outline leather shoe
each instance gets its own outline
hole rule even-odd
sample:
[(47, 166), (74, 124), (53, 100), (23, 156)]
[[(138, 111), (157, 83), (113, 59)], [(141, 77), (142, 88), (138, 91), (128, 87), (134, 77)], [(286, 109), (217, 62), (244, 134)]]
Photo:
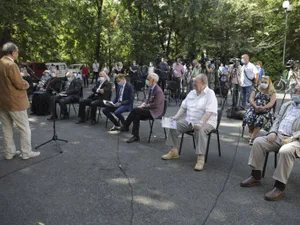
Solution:
[(272, 190), (265, 194), (264, 199), (268, 201), (274, 201), (279, 200), (282, 196), (283, 198), (284, 192), (275, 187)]
[(16, 157), (17, 156), (21, 155), (21, 152), (20, 151), (16, 151), (14, 155), (9, 156), (5, 156), (6, 161), (7, 160), (10, 160)]
[(84, 123), (85, 122), (84, 119), (81, 118), (80, 117), (76, 123), (77, 124)]
[(139, 141), (141, 139), (138, 137), (135, 136), (131, 137), (128, 141), (127, 139), (127, 143), (131, 143)]
[(250, 177), (240, 183), (240, 186), (243, 187), (249, 187), (256, 186), (261, 184), (261, 181), (256, 179), (252, 176), (250, 176)]
[(96, 124), (96, 120), (91, 120), (91, 125), (95, 125)]
[(124, 126), (121, 126), (120, 131), (123, 132), (128, 132), (129, 130), (129, 128)]

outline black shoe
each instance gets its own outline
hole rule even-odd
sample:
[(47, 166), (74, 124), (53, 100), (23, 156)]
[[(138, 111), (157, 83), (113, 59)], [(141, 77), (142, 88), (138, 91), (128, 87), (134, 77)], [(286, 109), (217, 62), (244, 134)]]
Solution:
[(91, 121), (91, 125), (95, 125), (96, 124), (96, 120), (92, 119)]
[[(50, 121), (54, 119), (54, 117), (52, 116), (46, 119), (49, 121)], [(57, 115), (55, 118), (56, 119), (58, 119)]]
[(125, 126), (121, 126), (120, 131), (123, 132), (128, 132), (129, 130), (129, 128)]
[(136, 142), (140, 140), (140, 138), (136, 136), (131, 137), (128, 141), (127, 139), (127, 143), (131, 143)]
[(84, 123), (85, 122), (84, 119), (81, 118), (80, 117), (76, 123), (77, 124)]
[(69, 119), (69, 115), (68, 114), (64, 114), (61, 119), (64, 120), (65, 119)]

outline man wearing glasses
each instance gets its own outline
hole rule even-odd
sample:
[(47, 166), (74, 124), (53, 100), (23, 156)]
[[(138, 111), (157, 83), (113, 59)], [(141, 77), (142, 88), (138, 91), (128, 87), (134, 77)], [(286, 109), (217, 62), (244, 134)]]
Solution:
[(265, 194), (264, 199), (270, 201), (274, 201), (279, 199), (284, 195), (284, 191), (295, 162), (296, 158), (300, 157), (300, 140), (299, 142), (300, 134), (300, 85), (296, 85), (293, 91), (292, 100), (282, 105), (281, 109), (269, 133), (265, 136), (256, 138), (252, 147), (248, 163), (252, 169), (250, 177), (240, 183), (240, 187), (250, 187), (260, 185), (261, 181), (261, 171), (263, 167), (265, 156), (267, 152), (279, 152), (279, 161), (273, 176), (275, 180), (274, 187), (271, 191)]
[[(195, 138), (197, 161), (196, 165), (194, 170), (199, 171), (203, 170), (204, 165), (205, 161), (205, 149), (207, 142), (207, 136), (212, 130), (216, 128), (217, 124), (217, 118), (218, 104), (217, 99), (213, 90), (208, 87), (208, 80), (206, 74), (201, 74), (196, 76), (193, 80), (193, 88), (195, 89), (190, 92), (182, 103), (181, 107), (173, 119), (177, 121), (177, 129), (170, 129), (167, 141), (167, 145), (172, 146), (168, 154), (162, 156), (162, 159), (167, 160), (175, 159), (179, 157), (178, 151), (179, 143), (178, 135), (186, 132), (194, 130), (195, 134)], [(186, 118), (182, 118), (183, 115), (186, 115)]]
[[(3, 45), (2, 51), (4, 55), (0, 61), (0, 88), (1, 92), (0, 99), (0, 120), (2, 124), (5, 156), (6, 160), (10, 160), (22, 153), (22, 158), (27, 159), (35, 157), (40, 155), (40, 152), (33, 152), (31, 145), (31, 132), (28, 119), (27, 110), (29, 103), (27, 93), (29, 86), (28, 82), (21, 77), (20, 71), (17, 65), (14, 61), (18, 58), (18, 48), (13, 42), (9, 42)], [(13, 138), (13, 124), (14, 122), (19, 129), (20, 133), (21, 152), (17, 151), (15, 145)]]

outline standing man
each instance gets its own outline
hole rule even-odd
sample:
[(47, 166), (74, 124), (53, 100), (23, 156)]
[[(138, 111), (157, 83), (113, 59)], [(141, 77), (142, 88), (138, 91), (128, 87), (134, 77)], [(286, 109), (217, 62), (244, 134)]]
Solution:
[(190, 80), (190, 85), (189, 83), (190, 90), (193, 90), (193, 78), (194, 78), (201, 73), (201, 68), (200, 64), (197, 59), (194, 59), (192, 62), (193, 69), (192, 70)]
[(26, 91), (29, 87), (28, 82), (22, 79), (18, 66), (14, 61), (18, 58), (18, 48), (13, 42), (9, 42), (3, 45), (2, 51), (4, 55), (0, 61), (0, 88), (1, 92), (0, 99), (0, 120), (2, 124), (3, 134), (4, 138), (3, 138), (5, 153), (5, 158), (8, 160), (12, 160), (15, 156), (20, 154), (20, 152), (16, 150), (15, 144), (13, 138), (13, 122), (19, 128), (20, 132), (22, 159), (27, 159), (39, 156), (41, 152), (33, 152), (31, 145), (31, 132), (28, 119), (27, 111), (26, 111), (29, 106), (28, 96)]
[(149, 75), (148, 76), (146, 82), (149, 87), (149, 91), (148, 96), (146, 101), (136, 108), (133, 109), (128, 116), (123, 125), (121, 128), (121, 131), (129, 131), (129, 126), (133, 123), (132, 133), (133, 135), (128, 141), (127, 139), (127, 143), (130, 143), (135, 142), (140, 140), (139, 135), (139, 130), (140, 120), (152, 119), (156, 119), (161, 117), (163, 115), (164, 107), (164, 95), (162, 89), (156, 84), (159, 80), (159, 76), (157, 74), (153, 73)]
[[(162, 159), (167, 160), (175, 159), (179, 158), (179, 144), (178, 135), (190, 131), (194, 131), (195, 140), (196, 148), (197, 162), (193, 170), (199, 171), (203, 170), (205, 159), (206, 148), (208, 135), (212, 130), (216, 128), (217, 124), (218, 103), (214, 91), (208, 88), (208, 80), (206, 74), (200, 74), (193, 79), (193, 83), (194, 89), (190, 92), (182, 103), (180, 108), (177, 113), (172, 119), (177, 121), (177, 129), (170, 129), (167, 141), (167, 145), (170, 145), (171, 147), (170, 151), (166, 154), (162, 156)], [(181, 117), (185, 116), (185, 118)]]
[(242, 104), (243, 107), (246, 107), (248, 104), (249, 106), (249, 99), (252, 91), (252, 87), (254, 83), (255, 84), (258, 77), (258, 71), (255, 65), (250, 62), (249, 60), (249, 56), (247, 54), (243, 54), (242, 57), (241, 61), (243, 65), (242, 69), (241, 70), (241, 86), (243, 99)]
[(93, 75), (91, 83), (92, 85), (95, 78), (96, 82), (98, 81), (96, 80), (99, 72), (99, 62), (98, 64), (97, 60), (95, 60), (92, 66), (93, 70)]

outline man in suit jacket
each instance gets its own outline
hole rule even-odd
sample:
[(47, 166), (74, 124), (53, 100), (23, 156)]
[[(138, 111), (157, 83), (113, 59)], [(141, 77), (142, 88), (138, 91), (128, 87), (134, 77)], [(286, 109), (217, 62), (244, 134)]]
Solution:
[[(118, 85), (117, 90), (117, 94), (113, 102), (114, 103), (116, 107), (112, 107), (108, 106), (103, 109), (103, 112), (107, 117), (115, 125), (109, 130), (114, 131), (120, 130), (120, 124), (119, 122), (120, 120), (123, 125), (125, 120), (122, 114), (122, 113), (131, 111), (133, 107), (134, 97), (134, 90), (132, 86), (132, 85), (127, 82), (126, 83), (125, 75), (123, 74), (119, 74), (116, 78)], [(119, 119), (119, 121), (117, 121), (113, 114)]]
[(86, 99), (81, 100), (79, 104), (79, 111), (78, 115), (79, 119), (77, 122), (77, 124), (85, 122), (85, 107), (90, 105), (91, 109), (90, 115), (91, 121), (91, 125), (94, 125), (96, 122), (96, 116), (97, 108), (98, 106), (103, 107), (105, 106), (103, 102), (103, 100), (110, 100), (111, 94), (111, 84), (108, 80), (108, 77), (105, 72), (103, 72), (103, 71), (99, 73), (99, 78), (92, 90), (94, 92)]
[(70, 72), (68, 72), (66, 76), (67, 80), (68, 80), (63, 88), (64, 91), (53, 97), (51, 101), (52, 101), (52, 116), (47, 120), (52, 120), (54, 116), (57, 118), (56, 109), (56, 103), (59, 103), (61, 111), (62, 117), (62, 119), (67, 119), (69, 118), (69, 114), (67, 110), (67, 104), (79, 102), (80, 97), (82, 90), (82, 84), (80, 79), (76, 79), (74, 74)]
[(133, 126), (132, 131), (133, 137), (130, 138), (127, 142), (127, 143), (131, 143), (140, 140), (139, 135), (139, 130), (140, 120), (155, 119), (159, 118), (163, 115), (164, 107), (164, 95), (162, 90), (157, 84), (157, 83), (159, 79), (158, 75), (154, 73), (151, 74), (147, 76), (147, 85), (150, 88), (146, 102), (142, 103), (139, 107), (135, 108), (132, 110), (124, 123), (124, 125), (121, 129), (121, 131), (129, 131), (129, 127), (132, 122), (133, 122)]
[(0, 88), (1, 92), (0, 99), (0, 120), (2, 124), (3, 134), (3, 138), (5, 154), (5, 158), (8, 160), (13, 159), (15, 156), (20, 154), (20, 152), (16, 150), (15, 144), (13, 138), (13, 122), (19, 128), (20, 132), (22, 159), (28, 159), (40, 155), (40, 152), (33, 152), (31, 145), (31, 132), (28, 119), (27, 110), (29, 106), (28, 96), (26, 91), (29, 87), (28, 82), (22, 79), (19, 69), (17, 65), (14, 61), (18, 58), (18, 47), (13, 43), (9, 42), (4, 44), (2, 50), (4, 54), (0, 61)]
[(274, 187), (271, 191), (265, 194), (265, 200), (272, 201), (280, 199), (284, 194), (284, 190), (294, 165), (295, 159), (300, 157), (300, 85), (297, 85), (294, 90), (292, 96), (292, 100), (282, 105), (280, 111), (269, 132), (266, 136), (256, 138), (252, 147), (248, 163), (252, 169), (250, 177), (240, 183), (240, 187), (252, 187), (260, 184), (261, 178), (261, 171), (263, 167), (266, 153), (269, 152), (279, 152), (279, 161), (273, 176), (275, 180)]

